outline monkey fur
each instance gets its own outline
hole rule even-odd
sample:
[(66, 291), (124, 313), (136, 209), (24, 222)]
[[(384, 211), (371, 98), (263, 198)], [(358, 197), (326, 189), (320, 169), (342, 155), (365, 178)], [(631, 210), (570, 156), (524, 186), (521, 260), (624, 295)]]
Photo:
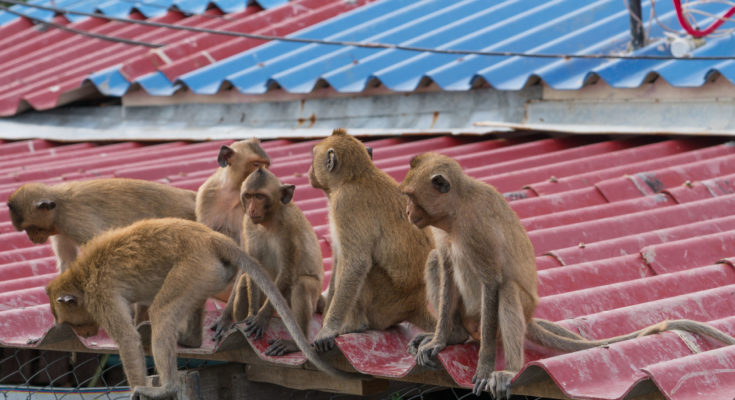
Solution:
[[(241, 250), (230, 238), (199, 223), (180, 219), (168, 218), (141, 221), (127, 227), (108, 231), (96, 237), (83, 246), (79, 256), (68, 269), (49, 283), (46, 288), (55, 320), (59, 324), (67, 323), (81, 336), (87, 337), (96, 334), (99, 327), (103, 328), (117, 344), (129, 385), (133, 388), (132, 398), (146, 396), (155, 399), (176, 396), (179, 389), (176, 379), (176, 343), (194, 347), (201, 346), (203, 310), (207, 298), (222, 290), (240, 269), (247, 274), (264, 292), (279, 314), (294, 339), (309, 360), (322, 370), (337, 376), (353, 378), (357, 375), (336, 370), (319, 358), (303, 335), (285, 300), (271, 280), (258, 263)], [(161, 378), (161, 387), (145, 386), (146, 369), (141, 339), (133, 323), (130, 309), (133, 303), (148, 304), (152, 330), (151, 349), (157, 371)]]
[(366, 146), (340, 129), (314, 146), (312, 164), (308, 173), (311, 186), (324, 190), (329, 204), (329, 221), (332, 243), (333, 271), (327, 295), (323, 325), (313, 342), (318, 352), (333, 349), (336, 335), (370, 329), (383, 329), (403, 321), (408, 321), (426, 330), (434, 329), (435, 320), (427, 305), (423, 271), (426, 258), (434, 243), (429, 232), (412, 226), (404, 211), (405, 203), (399, 191), (397, 182), (373, 165)]
[(46, 242), (50, 236), (59, 271), (63, 272), (76, 257), (79, 247), (104, 230), (126, 226), (141, 219), (168, 217), (173, 217), (194, 220), (195, 192), (177, 188), (160, 183), (133, 179), (112, 178), (67, 182), (51, 186), (41, 183), (28, 183), (21, 186), (9, 197), (8, 204), (11, 219), (14, 227), (19, 231), (25, 231), (32, 242), (38, 244)]
[[(242, 241), (247, 253), (258, 261), (274, 281), (282, 294), (286, 297), (304, 335), (308, 337), (308, 328), (321, 297), (323, 274), (322, 255), (314, 230), (299, 208), (292, 201), (294, 185), (284, 185), (268, 170), (259, 168), (243, 182), (241, 193), (242, 206), (244, 211)], [(271, 302), (261, 300), (261, 292), (243, 275), (239, 280), (216, 327), (216, 340), (234, 320), (243, 320), (246, 315), (246, 333), (251, 334), (257, 339), (261, 338), (273, 313)], [(299, 350), (293, 342), (278, 339), (267, 348), (266, 355), (278, 355)]]
[[(468, 335), (480, 343), (477, 368), (473, 379), (475, 395), (487, 390), (495, 398), (510, 398), (510, 381), (523, 365), (523, 341), (525, 337), (544, 346), (565, 351), (581, 350), (672, 329), (681, 329), (710, 336), (726, 344), (735, 344), (735, 339), (711, 326), (691, 320), (665, 321), (629, 334), (602, 340), (587, 340), (555, 323), (532, 317), (538, 302), (536, 265), (533, 247), (519, 219), (500, 193), (491, 186), (467, 176), (455, 160), (435, 153), (424, 153), (411, 160), (410, 169), (400, 187), (407, 199), (406, 215), (418, 228), (431, 226), (438, 246), (428, 257), (425, 271), (430, 304), (439, 312), (435, 333), (418, 335), (409, 345), (409, 351), (416, 355), (417, 364), (433, 367), (433, 359), (447, 345), (463, 342)], [(498, 333), (502, 339), (506, 370), (494, 371)]]

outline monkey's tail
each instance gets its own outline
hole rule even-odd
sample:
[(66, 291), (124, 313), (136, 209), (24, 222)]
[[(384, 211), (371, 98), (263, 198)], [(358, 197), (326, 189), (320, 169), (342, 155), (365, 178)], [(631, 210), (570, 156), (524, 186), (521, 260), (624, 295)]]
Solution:
[(577, 351), (602, 346), (664, 331), (667, 328), (666, 321), (656, 324), (628, 334), (600, 340), (589, 340), (584, 338), (556, 323), (549, 321), (534, 318), (528, 325), (527, 334), (530, 340), (548, 347), (568, 352)]
[(528, 325), (528, 337), (533, 341), (548, 347), (568, 352), (582, 350), (614, 343), (671, 330), (682, 330), (710, 337), (724, 344), (730, 345), (735, 344), (735, 338), (707, 324), (691, 320), (679, 320), (663, 321), (628, 334), (600, 340), (587, 340), (560, 325), (553, 322), (534, 318)]
[(245, 253), (234, 244), (223, 242), (220, 247), (224, 260), (227, 260), (228, 264), (239, 266), (243, 272), (247, 274), (262, 290), (275, 308), (294, 341), (309, 361), (321, 370), (331, 375), (342, 378), (349, 379), (357, 379), (366, 378), (364, 375), (342, 371), (335, 368), (322, 359), (318, 355), (302, 332), (289, 307), (287, 302), (271, 279), (259, 264), (259, 263)]

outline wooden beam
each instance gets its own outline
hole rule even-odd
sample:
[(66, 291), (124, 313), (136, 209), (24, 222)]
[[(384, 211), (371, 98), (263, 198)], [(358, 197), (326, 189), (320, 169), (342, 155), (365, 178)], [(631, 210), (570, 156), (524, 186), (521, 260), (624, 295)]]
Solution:
[(304, 369), (286, 368), (276, 366), (272, 365), (246, 365), (246, 375), (249, 380), (256, 382), (262, 382), (273, 383), (290, 388), (300, 390), (316, 390), (335, 393), (350, 394), (363, 396), (383, 392), (388, 389), (388, 380), (371, 378), (364, 380), (356, 379), (352, 380), (333, 377), (322, 372)]

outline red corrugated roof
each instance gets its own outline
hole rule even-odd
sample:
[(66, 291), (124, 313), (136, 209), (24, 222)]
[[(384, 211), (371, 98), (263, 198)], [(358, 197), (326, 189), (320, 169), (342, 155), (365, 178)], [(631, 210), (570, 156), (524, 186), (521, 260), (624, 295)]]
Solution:
[[(63, 16), (55, 16), (53, 22), (73, 29), (120, 38), (165, 45), (156, 49), (96, 39), (50, 27), (40, 29), (27, 19), (21, 18), (0, 27), (0, 116), (10, 116), (29, 107), (39, 110), (49, 109), (83, 98), (96, 91), (92, 85), (81, 85), (91, 74), (118, 65), (123, 78), (131, 81), (154, 71), (159, 71), (172, 81), (185, 73), (205, 66), (263, 43), (265, 41), (130, 24), (89, 17), (73, 23)], [(284, 36), (365, 4), (367, 0), (348, 2), (332, 0), (295, 0), (285, 5), (265, 10), (254, 4), (241, 11), (225, 14), (217, 8), (211, 8), (201, 15), (188, 16), (173, 10), (147, 20), (175, 25), (268, 35)], [(136, 10), (128, 17), (134, 19), (147, 19)]]
[[(735, 145), (718, 138), (674, 139), (655, 137), (610, 140), (598, 137), (541, 138), (529, 137), (506, 139), (443, 136), (430, 138), (406, 137), (366, 140), (374, 150), (375, 164), (399, 180), (406, 174), (409, 158), (422, 151), (438, 151), (457, 158), (470, 174), (509, 193), (512, 207), (519, 213), (536, 249), (541, 300), (535, 316), (557, 321), (589, 338), (602, 338), (626, 333), (663, 319), (689, 318), (708, 322), (735, 336), (735, 221)], [(103, 176), (132, 177), (160, 181), (195, 190), (216, 167), (216, 154), (221, 142), (143, 144), (130, 142), (111, 144), (82, 143), (58, 145), (41, 140), (0, 143), (0, 296), (0, 344), (11, 347), (32, 347), (74, 337), (71, 331), (54, 328), (43, 285), (56, 274), (50, 245), (35, 245), (11, 227), (4, 199), (23, 182), (39, 180), (50, 183)], [(521, 391), (540, 381), (556, 386), (567, 397), (588, 399), (616, 399), (653, 390), (671, 399), (732, 398), (735, 393), (735, 350), (692, 334), (669, 332), (566, 355), (526, 342), (526, 366), (514, 383)], [(409, 377), (424, 373), (404, 349), (416, 330), (406, 324), (388, 330), (338, 336), (338, 349), (358, 371), (385, 378)], [(273, 140), (262, 143), (272, 159), (272, 170), (285, 182), (296, 184), (295, 200), (317, 231), (324, 252), (326, 269), (332, 268), (324, 193), (309, 186), (305, 174), (310, 162), (312, 141)], [(470, 387), (477, 356), (477, 344), (447, 347), (439, 356), (445, 369), (458, 385)], [(243, 342), (239, 332), (229, 335), (220, 348), (207, 339), (201, 349), (180, 349), (181, 354), (211, 355)], [(274, 358), (263, 356), (266, 341), (251, 343), (262, 358), (295, 366), (305, 362), (300, 353)], [(105, 335), (78, 340), (91, 350), (115, 349), (114, 343)], [(273, 320), (266, 338), (285, 334), (279, 320)], [(209, 303), (207, 324), (219, 314), (217, 303)], [(312, 334), (318, 330), (318, 320), (313, 321)]]

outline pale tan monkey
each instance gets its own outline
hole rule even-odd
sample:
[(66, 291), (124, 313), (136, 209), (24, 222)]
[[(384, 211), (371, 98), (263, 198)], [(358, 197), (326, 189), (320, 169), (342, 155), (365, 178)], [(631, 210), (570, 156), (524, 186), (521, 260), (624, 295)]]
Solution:
[[(242, 185), (241, 200), (245, 215), (243, 219), (243, 244), (248, 254), (259, 261), (281, 292), (286, 297), (304, 335), (308, 337), (308, 328), (321, 297), (321, 290), (324, 271), (321, 252), (314, 230), (299, 208), (292, 201), (295, 185), (284, 185), (268, 170), (261, 168), (251, 174)], [(261, 338), (273, 313), (272, 304), (268, 301), (263, 302), (260, 291), (243, 275), (239, 280), (218, 323), (216, 338), (235, 320), (240, 321), (247, 316), (245, 332), (257, 339)], [(266, 351), (267, 355), (280, 355), (299, 350), (294, 341), (278, 340), (270, 344)]]
[(423, 270), (426, 258), (433, 245), (431, 234), (412, 225), (404, 213), (405, 202), (399, 191), (397, 182), (373, 165), (367, 149), (362, 143), (342, 130), (335, 130), (333, 134), (314, 146), (312, 164), (308, 174), (312, 186), (323, 190), (328, 198), (330, 229), (332, 241), (333, 272), (329, 288), (323, 325), (314, 342), (317, 351), (326, 351), (334, 347), (334, 339), (337, 335), (369, 329), (383, 329), (403, 321), (408, 321), (426, 330), (432, 330), (435, 322), (427, 307)]
[(160, 183), (131, 179), (113, 178), (67, 182), (51, 186), (41, 183), (28, 183), (21, 186), (9, 197), (8, 204), (11, 219), (14, 226), (18, 231), (25, 231), (32, 242), (37, 244), (44, 243), (50, 237), (57, 260), (57, 266), (62, 273), (75, 258), (80, 246), (98, 234), (108, 229), (126, 226), (141, 219), (151, 218), (174, 217), (194, 220), (195, 192), (173, 187)]
[[(526, 337), (545, 346), (566, 351), (575, 351), (616, 342), (671, 329), (682, 329), (710, 336), (726, 344), (735, 344), (735, 339), (710, 326), (690, 320), (666, 321), (627, 335), (596, 341), (587, 340), (557, 324), (532, 317), (537, 304), (537, 274), (533, 247), (519, 219), (500, 193), (491, 186), (467, 176), (455, 160), (435, 153), (427, 153), (415, 157), (410, 164), (410, 169), (400, 188), (408, 199), (406, 213), (417, 227), (431, 226), (438, 245), (427, 261), (426, 274), (429, 299), (439, 314), (435, 333), (419, 335), (410, 343), (409, 351), (415, 354), (419, 365), (434, 366), (433, 358), (449, 344), (462, 343), (468, 335), (480, 343), (477, 368), (473, 380), (475, 394), (479, 395), (484, 389), (495, 398), (510, 398), (510, 382), (523, 365), (523, 342)], [(498, 333), (502, 338), (506, 367), (504, 371), (494, 371)]]
[(219, 168), (199, 187), (196, 197), (196, 220), (232, 238), (236, 242), (240, 244), (243, 213), (240, 203), (240, 191), (242, 183), (252, 172), (261, 167), (268, 168), (271, 160), (262, 148), (258, 139), (252, 138), (233, 143), (229, 146), (221, 146), (217, 159)]
[[(141, 221), (127, 227), (108, 231), (96, 237), (83, 246), (79, 256), (67, 270), (50, 282), (46, 288), (56, 322), (70, 324), (77, 334), (85, 337), (95, 335), (101, 326), (117, 344), (128, 383), (133, 389), (133, 398), (144, 396), (156, 399), (175, 396), (179, 390), (176, 378), (176, 343), (194, 347), (201, 346), (203, 310), (207, 298), (222, 290), (234, 277), (239, 270), (245, 272), (264, 292), (283, 320), (292, 337), (309, 360), (322, 370), (337, 376), (355, 378), (356, 374), (349, 374), (335, 369), (319, 358), (303, 335), (284, 298), (258, 263), (241, 250), (231, 239), (199, 223), (180, 219), (167, 218)], [(131, 316), (132, 303), (148, 304), (152, 330), (151, 349), (162, 387), (145, 386), (146, 369), (142, 342)]]

